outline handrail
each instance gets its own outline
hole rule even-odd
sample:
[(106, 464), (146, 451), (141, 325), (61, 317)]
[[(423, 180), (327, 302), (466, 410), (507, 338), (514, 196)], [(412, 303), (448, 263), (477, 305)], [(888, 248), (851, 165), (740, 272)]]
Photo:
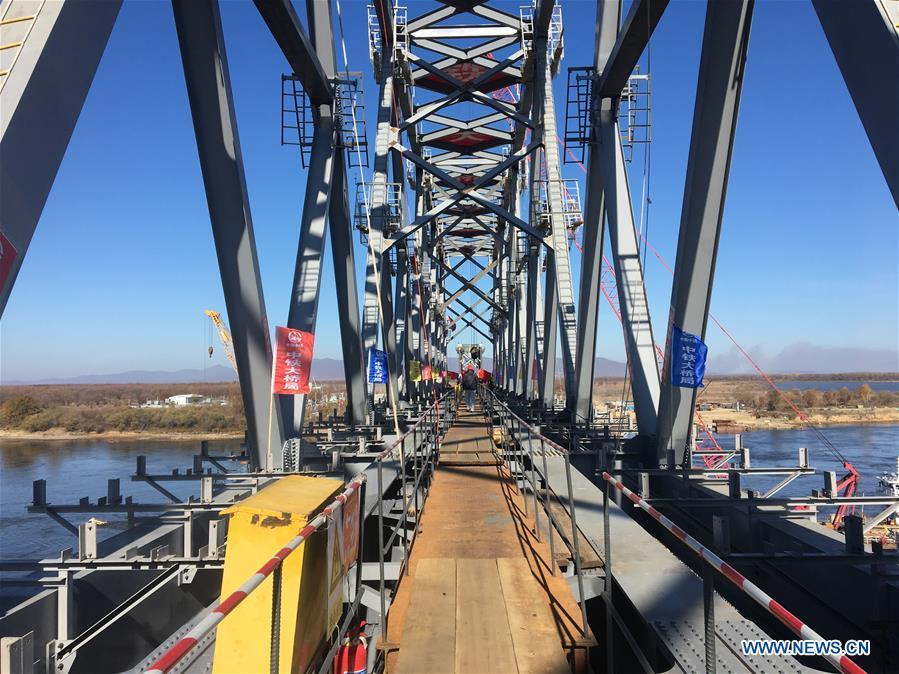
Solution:
[[(532, 476), (528, 479), (522, 460), (520, 468), (523, 476), (522, 485), (529, 481), (534, 497), (534, 515), (537, 531), (539, 531), (539, 519), (537, 509), (537, 488), (534, 473), (536, 468), (531, 440), (533, 435), (540, 441), (543, 464), (543, 472), (546, 483), (543, 506), (548, 521), (547, 525), (553, 569), (555, 569), (555, 552), (553, 530), (558, 525), (549, 503), (549, 492), (552, 491), (557, 500), (561, 502), (559, 496), (549, 484), (545, 449), (542, 445), (547, 444), (562, 453), (565, 461), (565, 474), (568, 493), (568, 513), (571, 521), (572, 533), (570, 543), (560, 536), (571, 554), (575, 568), (582, 619), (582, 634), (586, 636), (589, 630), (580, 546), (580, 532), (578, 528), (576, 510), (571, 473), (570, 451), (545, 436), (538, 427), (533, 426), (516, 414), (491, 389), (486, 390), (492, 401), (498, 402), (508, 415), (528, 430), (527, 452), (530, 459)], [(527, 515), (527, 498), (524, 497), (525, 511)]]
[(340, 494), (318, 515), (307, 523), (303, 529), (250, 577), (180, 639), (152, 664), (145, 674), (164, 674), (168, 672), (190, 652), (204, 636), (208, 633), (230, 613), (274, 571), (279, 568), (286, 558), (292, 553), (313, 533), (323, 526), (341, 504), (345, 504), (354, 491), (358, 490), (365, 481), (365, 475), (361, 474), (352, 480), (344, 491)]
[[(374, 461), (381, 460), (393, 452), (427, 417), (428, 413), (433, 409), (438, 408), (440, 403), (444, 401), (450, 394), (448, 393), (433, 402), (410, 428), (400, 436), (387, 448), (374, 457)], [(438, 411), (438, 419), (439, 417), (439, 409)]]
[[(607, 472), (603, 472), (602, 477), (625, 495), (632, 502), (646, 512), (686, 545), (703, 560), (719, 571), (721, 574), (798, 636), (806, 640), (825, 641), (820, 635), (730, 565), (724, 561), (708, 548), (704, 546), (639, 496), (629, 489), (618, 479), (612, 476)], [(837, 656), (831, 653), (826, 653), (821, 655), (838, 670), (846, 674), (866, 674), (864, 670), (846, 655)]]

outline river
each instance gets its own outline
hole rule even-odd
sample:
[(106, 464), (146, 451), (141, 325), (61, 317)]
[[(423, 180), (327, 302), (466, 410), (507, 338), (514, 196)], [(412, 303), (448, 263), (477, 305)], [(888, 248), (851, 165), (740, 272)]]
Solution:
[[(122, 496), (132, 495), (137, 502), (163, 503), (163, 497), (146, 484), (129, 481), (128, 476), (134, 473), (136, 456), (146, 454), (148, 473), (169, 473), (173, 468), (190, 468), (192, 455), (199, 452), (199, 441), (58, 441), (0, 440), (0, 559), (53, 557), (64, 547), (78, 547), (76, 538), (43, 514), (28, 514), (25, 509), (31, 502), (33, 480), (44, 478), (47, 482), (47, 498), (50, 503), (76, 503), (81, 497), (89, 496), (92, 502), (106, 493), (106, 479), (120, 477)], [(899, 424), (826, 427), (822, 432), (862, 473), (860, 493), (875, 494), (878, 474), (894, 470), (899, 449)], [(744, 444), (749, 447), (753, 466), (796, 466), (799, 446), (809, 447), (812, 465), (820, 471), (835, 470), (839, 477), (846, 471), (811, 430), (765, 430), (744, 434)], [(799, 478), (784, 490), (785, 495), (805, 495), (824, 484), (820, 475)], [(210, 451), (214, 454), (231, 453), (239, 448), (238, 440), (210, 442)], [(101, 539), (123, 528), (122, 518), (102, 517), (111, 523), (100, 529)], [(191, 483), (170, 482), (164, 485), (180, 497), (185, 498), (191, 493)], [(779, 478), (756, 478), (746, 487), (762, 489), (774, 484)], [(733, 447), (734, 436), (722, 435), (718, 439), (724, 447)], [(83, 522), (87, 516), (69, 515), (73, 522)]]
[[(119, 477), (122, 496), (134, 496), (135, 502), (158, 503), (166, 501), (163, 496), (144, 483), (130, 481), (138, 455), (146, 455), (148, 473), (169, 473), (175, 468), (183, 469), (191, 468), (193, 455), (199, 453), (200, 441), (146, 441), (142, 440), (112, 441), (73, 440), (43, 441), (2, 439), (0, 443), (0, 559), (53, 557), (64, 547), (77, 548), (77, 538), (45, 515), (26, 513), (26, 507), (32, 503), (32, 481), (43, 478), (47, 484), (47, 499), (49, 503), (66, 504), (77, 503), (83, 496), (89, 496), (92, 503), (107, 493), (107, 479)], [(210, 454), (219, 455), (238, 451), (240, 442), (236, 440), (210, 441)], [(184, 498), (191, 494), (199, 495), (198, 486), (192, 490), (195, 483), (167, 482), (163, 485), (177, 496)], [(121, 529), (120, 517), (96, 515), (111, 524), (98, 530), (101, 540)], [(67, 515), (76, 524), (87, 520), (86, 515)]]

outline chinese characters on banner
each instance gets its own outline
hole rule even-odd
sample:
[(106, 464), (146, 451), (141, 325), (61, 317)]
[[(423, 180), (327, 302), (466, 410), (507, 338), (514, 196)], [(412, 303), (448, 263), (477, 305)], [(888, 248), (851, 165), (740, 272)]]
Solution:
[(348, 573), (350, 568), (356, 561), (358, 552), (359, 540), (359, 530), (360, 524), (359, 520), (360, 506), (360, 490), (357, 489), (352, 492), (347, 501), (343, 506), (342, 524), (343, 540), (343, 553), (344, 571)]
[(410, 381), (417, 382), (421, 381), (422, 376), (421, 373), (421, 365), (420, 361), (416, 360), (411, 360), (409, 363), (409, 371)]
[(386, 384), (388, 381), (388, 364), (386, 351), (372, 348), (369, 352), (368, 371), (368, 383), (379, 384)]
[(314, 334), (302, 331), (278, 326), (276, 330), (276, 343), (272, 389), (272, 394), (292, 395), (310, 393), (309, 380), (313, 350)]
[(430, 381), (432, 377), (431, 370), (431, 365), (425, 365), (422, 369), (422, 380), (426, 381)]
[(672, 346), (671, 381), (673, 386), (688, 388), (701, 388), (705, 370), (707, 351), (707, 347), (698, 336), (683, 331), (680, 327), (672, 325)]
[(15, 260), (17, 255), (17, 251), (12, 244), (2, 232), (0, 232), (0, 290), (4, 287), (12, 269)]

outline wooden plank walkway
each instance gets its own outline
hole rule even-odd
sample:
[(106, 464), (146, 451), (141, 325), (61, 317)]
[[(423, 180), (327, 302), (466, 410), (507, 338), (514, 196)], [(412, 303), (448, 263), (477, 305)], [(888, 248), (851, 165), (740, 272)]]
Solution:
[(470, 674), (566, 674), (586, 671), (586, 648), (594, 642), (580, 636), (580, 611), (564, 577), (551, 574), (549, 548), (535, 537), (533, 520), (523, 513), (523, 502), (506, 470), (496, 454), (482, 413), (462, 413), (442, 444), (440, 460), (423, 513), (421, 529), (412, 550), (408, 573), (400, 584), (389, 615), (387, 670), (391, 674), (461, 673)]

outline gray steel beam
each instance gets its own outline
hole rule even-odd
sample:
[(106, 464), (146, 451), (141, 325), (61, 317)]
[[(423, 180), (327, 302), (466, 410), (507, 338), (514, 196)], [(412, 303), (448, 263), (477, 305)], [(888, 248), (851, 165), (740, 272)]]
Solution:
[[(546, 39), (534, 39), (534, 46), (534, 106), (535, 136), (542, 141), (547, 173), (547, 201), (550, 212), (551, 229), (550, 233), (555, 285), (555, 292), (551, 302), (557, 305), (557, 311), (566, 397), (571, 399), (574, 395), (574, 385), (576, 377), (577, 321), (569, 256), (568, 237), (564, 215), (563, 185), (558, 147), (552, 77), (546, 57)], [(555, 359), (555, 342), (551, 346), (553, 363)]]
[(614, 46), (609, 54), (598, 86), (599, 98), (617, 98), (626, 84), (668, 4), (668, 0), (635, 0), (631, 6)]
[(620, 133), (615, 112), (603, 111), (601, 119), (603, 174), (606, 181), (605, 194), (610, 243), (617, 285), (620, 314), (623, 328), (638, 430), (641, 435), (654, 436), (656, 432), (658, 405), (660, 390), (660, 378), (638, 241)]
[[(567, 408), (577, 422), (589, 420), (592, 409), (592, 396), (595, 371), (595, 359), (602, 264), (605, 207), (604, 180), (602, 168), (600, 140), (598, 132), (600, 100), (596, 98), (593, 104), (591, 119), (594, 134), (588, 147), (586, 187), (584, 211), (584, 250), (581, 257), (581, 274), (578, 299), (579, 303), (577, 334), (576, 376), (573, 396), (567, 399)], [(621, 0), (597, 0), (596, 37), (594, 65), (597, 76), (602, 72), (617, 38), (621, 9)], [(612, 103), (606, 100), (605, 105), (610, 108)]]
[(526, 318), (524, 334), (525, 351), (526, 355), (524, 371), (526, 396), (531, 399), (537, 395), (536, 387), (533, 376), (533, 369), (537, 361), (537, 319), (538, 315), (537, 296), (539, 281), (539, 247), (529, 238), (525, 281), (526, 285)]
[(542, 361), (540, 370), (539, 393), (540, 399), (544, 407), (549, 407), (553, 404), (555, 384), (557, 333), (556, 317), (559, 310), (559, 306), (556, 282), (555, 258), (551, 253), (546, 256), (545, 295), (543, 301), (543, 316), (542, 323), (543, 329), (542, 340)]
[(399, 400), (408, 400), (408, 395), (406, 359), (406, 328), (408, 308), (408, 262), (405, 247), (398, 247), (397, 252), (397, 264), (395, 284), (394, 314), (396, 346), (395, 359), (395, 378), (397, 382), (397, 395)]
[[(306, 93), (314, 105), (329, 103), (335, 98), (329, 76), (304, 30), (290, 0), (254, 0), (256, 7), (282, 51), (294, 73), (298, 76)], [(330, 14), (329, 7), (325, 11)], [(327, 0), (320, 3), (325, 4)]]
[[(334, 123), (329, 106), (323, 105), (318, 112), (308, 170), (300, 229), (300, 234), (287, 321), (288, 327), (315, 334), (324, 253), (334, 165)], [(280, 396), (282, 415), (286, 436), (299, 438), (302, 434), (306, 398), (305, 394), (291, 396)]]
[[(315, 334), (330, 203), (335, 166), (334, 157), (336, 150), (336, 127), (330, 103), (314, 104), (315, 125), (306, 182), (290, 304), (288, 309), (287, 326)], [(312, 38), (327, 79), (336, 76), (336, 61), (331, 23), (330, 2), (308, 2)], [(287, 437), (298, 437), (302, 435), (306, 398), (305, 394), (291, 396), (280, 396), (282, 419)], [(275, 3), (265, 3), (266, 7), (280, 7)]]
[[(749, 38), (753, 0), (735, 2), (712, 2), (707, 9), (681, 220), (672, 292), (669, 334), (672, 325), (677, 325), (687, 332), (705, 337), (710, 303), (716, 258)], [(665, 371), (660, 399), (658, 434), (658, 458), (664, 462), (668, 450), (673, 450), (675, 464), (680, 465), (685, 459), (692, 427), (696, 390), (672, 387), (670, 375), (671, 346), (669, 338), (666, 345)]]
[[(6, 20), (24, 16), (36, 16), (33, 20), (24, 19), (4, 26), (4, 41), (19, 50), (14, 64), (5, 75), (0, 74), (0, 89), (2, 93), (2, 113), (0, 117), (0, 184), (3, 190), (0, 203), (0, 241), (0, 275), (0, 317), (4, 310), (42, 212), (121, 6), (120, 0), (105, 2), (82, 2), (73, 0), (25, 5), (8, 0), (3, 7)], [(36, 6), (40, 8), (36, 15), (31, 13)]]
[(899, 10), (892, 8), (896, 16), (889, 17), (887, 7), (891, 4), (877, 0), (863, 0), (852, 2), (837, 0), (813, 0), (813, 5), (895, 202), (899, 207), (899, 88), (899, 35), (896, 28), (899, 23)]
[[(390, 58), (383, 56), (381, 66), (381, 77), (375, 157), (371, 187), (371, 199), (369, 205), (369, 253), (366, 271), (366, 289), (363, 319), (363, 340), (366, 354), (377, 345), (378, 327), (380, 323), (384, 349), (388, 354), (388, 363), (392, 363), (395, 356), (395, 336), (393, 332), (392, 285), (389, 261), (385, 251), (383, 230), (387, 217), (389, 154), (393, 107), (393, 64)], [(392, 368), (388, 376), (394, 377)]]
[(329, 227), (334, 273), (334, 279), (341, 334), (341, 340), (348, 408), (353, 424), (361, 424), (366, 421), (367, 405), (367, 392), (355, 268), (353, 230), (349, 210), (345, 157), (339, 152), (335, 154), (329, 215)]
[(535, 37), (544, 39), (548, 37), (549, 28), (555, 4), (555, 0), (537, 0), (533, 12), (533, 28)]
[(246, 415), (251, 468), (256, 469), (268, 467), (267, 454), (269, 449), (280, 452), (283, 440), (280, 413), (271, 393), (272, 352), (240, 146), (230, 84), (230, 79), (218, 5), (214, 0), (173, 0), (173, 9), (207, 199)]

